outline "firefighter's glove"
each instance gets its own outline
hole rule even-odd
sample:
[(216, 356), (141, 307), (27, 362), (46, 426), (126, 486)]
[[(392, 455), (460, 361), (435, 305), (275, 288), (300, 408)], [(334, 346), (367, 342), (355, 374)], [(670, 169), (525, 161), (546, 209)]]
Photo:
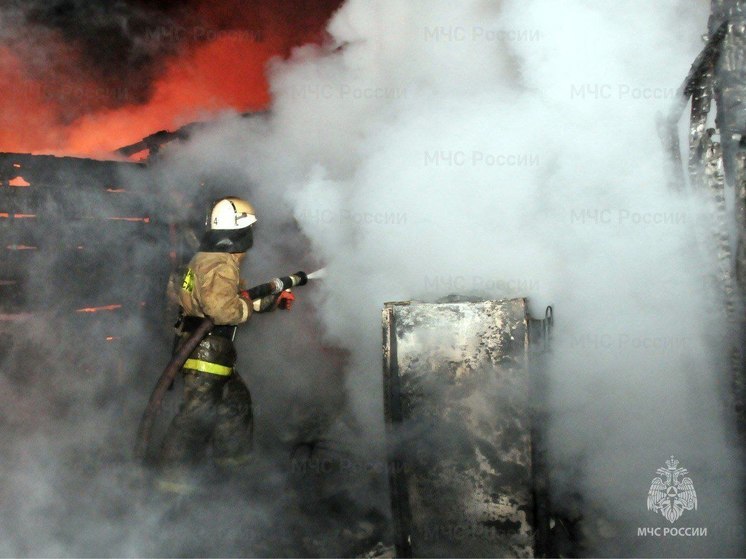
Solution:
[(242, 290), (239, 292), (239, 296), (247, 301), (250, 306), (252, 304), (252, 300), (249, 294), (249, 290)]
[(277, 304), (279, 309), (286, 310), (290, 310), (295, 299), (294, 294), (290, 290), (286, 290), (281, 292), (278, 298)]

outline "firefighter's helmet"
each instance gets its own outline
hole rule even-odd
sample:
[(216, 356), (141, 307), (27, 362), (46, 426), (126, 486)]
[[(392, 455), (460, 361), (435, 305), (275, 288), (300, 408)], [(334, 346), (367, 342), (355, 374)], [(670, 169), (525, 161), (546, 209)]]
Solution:
[(201, 250), (209, 252), (221, 252), (238, 253), (247, 251), (253, 245), (253, 226), (257, 219), (253, 206), (246, 201), (236, 197), (224, 197), (214, 202), (207, 216), (206, 225), (206, 231), (202, 241)]

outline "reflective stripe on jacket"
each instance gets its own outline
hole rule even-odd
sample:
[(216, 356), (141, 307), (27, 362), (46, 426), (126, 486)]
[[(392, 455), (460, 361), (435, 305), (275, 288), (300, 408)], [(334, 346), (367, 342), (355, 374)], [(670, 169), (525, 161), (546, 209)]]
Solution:
[(238, 295), (239, 287), (239, 257), (230, 253), (206, 252), (198, 252), (191, 260), (179, 290), (179, 301), (186, 315), (199, 317), (210, 316), (216, 325), (240, 324), (248, 320), (252, 312), (251, 305)]

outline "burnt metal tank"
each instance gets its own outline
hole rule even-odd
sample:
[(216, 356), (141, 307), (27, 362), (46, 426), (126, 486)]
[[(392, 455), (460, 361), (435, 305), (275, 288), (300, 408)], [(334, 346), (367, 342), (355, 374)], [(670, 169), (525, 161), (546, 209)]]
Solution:
[(383, 312), (384, 399), (389, 449), (389, 471), (395, 543), (398, 556), (529, 557), (541, 554), (547, 519), (542, 507), (544, 489), (537, 472), (540, 460), (535, 451), (534, 405), (541, 397), (531, 370), (548, 346), (551, 306), (542, 320), (531, 319), (526, 298), (500, 300), (443, 302), (438, 303), (386, 302)]

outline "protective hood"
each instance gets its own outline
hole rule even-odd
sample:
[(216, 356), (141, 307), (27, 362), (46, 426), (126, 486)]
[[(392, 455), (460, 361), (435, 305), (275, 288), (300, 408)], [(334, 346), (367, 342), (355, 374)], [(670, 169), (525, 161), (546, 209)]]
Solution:
[(238, 253), (245, 252), (253, 246), (253, 227), (247, 227), (243, 229), (231, 230), (224, 230), (216, 229), (207, 231), (203, 236), (200, 247), (200, 251), (207, 252), (215, 252)]

